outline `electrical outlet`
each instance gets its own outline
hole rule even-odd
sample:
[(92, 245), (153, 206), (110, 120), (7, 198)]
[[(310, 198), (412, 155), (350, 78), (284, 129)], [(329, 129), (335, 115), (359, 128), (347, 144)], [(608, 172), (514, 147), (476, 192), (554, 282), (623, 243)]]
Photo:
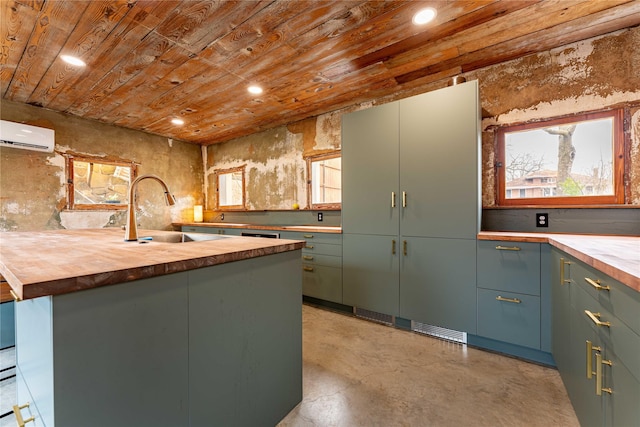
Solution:
[(323, 220), (323, 214), (324, 213), (320, 212), (317, 214), (317, 218), (319, 222), (322, 222)]
[(549, 217), (548, 213), (536, 213), (536, 227), (548, 227), (549, 221)]

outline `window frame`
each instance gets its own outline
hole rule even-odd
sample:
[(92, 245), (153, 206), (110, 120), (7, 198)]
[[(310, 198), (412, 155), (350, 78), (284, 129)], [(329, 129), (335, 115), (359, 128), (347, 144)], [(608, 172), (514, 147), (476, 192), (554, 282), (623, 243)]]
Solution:
[[(246, 210), (246, 164), (241, 166), (232, 168), (214, 170), (216, 190), (216, 209), (222, 211), (242, 211)], [(237, 172), (242, 172), (242, 205), (228, 205), (220, 206), (220, 175), (229, 174)]]
[(341, 210), (341, 202), (337, 203), (320, 203), (314, 204), (312, 190), (313, 186), (312, 177), (312, 166), (313, 162), (327, 160), (337, 158), (341, 158), (341, 151), (333, 151), (327, 153), (311, 156), (305, 158), (307, 165), (307, 205), (310, 209), (333, 210)]
[[(597, 111), (552, 118), (538, 121), (501, 126), (496, 132), (496, 205), (500, 207), (523, 207), (530, 206), (534, 207), (565, 206), (596, 206), (625, 204), (624, 170), (625, 166), (624, 108)], [(522, 131), (571, 123), (602, 119), (611, 117), (613, 121), (612, 135), (613, 139), (612, 163), (613, 195), (552, 197), (521, 198), (506, 198), (506, 166), (505, 157), (506, 153), (505, 140), (505, 133)]]
[(128, 167), (130, 170), (130, 176), (129, 187), (137, 175), (137, 164), (124, 160), (114, 160), (82, 155), (73, 155), (65, 155), (66, 161), (67, 197), (67, 206), (68, 210), (81, 211), (112, 210), (126, 210), (128, 207), (128, 203), (108, 203), (88, 204), (76, 203), (75, 193), (74, 172), (74, 161), (89, 163), (95, 163), (103, 165), (110, 165), (122, 167)]

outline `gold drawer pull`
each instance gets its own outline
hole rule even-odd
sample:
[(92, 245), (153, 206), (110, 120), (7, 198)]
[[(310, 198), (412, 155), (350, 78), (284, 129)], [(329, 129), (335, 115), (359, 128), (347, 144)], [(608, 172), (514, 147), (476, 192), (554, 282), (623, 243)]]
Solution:
[(603, 360), (601, 354), (597, 352), (596, 357), (596, 395), (601, 396), (603, 391), (612, 394), (612, 388), (602, 388), (602, 366), (605, 365), (612, 366), (611, 360)]
[(602, 351), (601, 347), (597, 346), (593, 346), (591, 341), (587, 340), (586, 343), (586, 378), (591, 379), (594, 373), (593, 371), (592, 362), (593, 358), (592, 353), (594, 351), (598, 352)]
[(305, 260), (313, 260), (313, 256), (305, 255), (302, 258)]
[(391, 207), (394, 208), (396, 207), (396, 194), (397, 193), (393, 192), (391, 194)]
[(565, 279), (565, 265), (571, 265), (572, 263), (568, 261), (565, 261), (564, 258), (560, 258), (560, 284), (562, 285), (566, 283), (570, 283), (572, 279)]
[(407, 246), (407, 242), (405, 239), (403, 242), (403, 255), (406, 256), (407, 256), (408, 252)]
[(310, 249), (314, 249), (314, 246), (312, 245), (307, 244), (306, 243), (305, 248)]
[(607, 321), (601, 321), (600, 318), (601, 314), (599, 313), (594, 313), (588, 310), (584, 310), (585, 314), (598, 326), (603, 326), (610, 327), (611, 323)]
[(11, 294), (15, 301), (21, 301), (21, 298), (15, 293), (13, 289), (9, 289), (10, 294)]
[(395, 255), (396, 253), (396, 240), (392, 240), (392, 255)]
[(309, 272), (313, 272), (314, 270), (314, 268), (309, 266), (305, 266), (304, 265), (303, 270)]
[(602, 285), (600, 284), (600, 280), (594, 280), (590, 278), (586, 277), (585, 276), (584, 280), (597, 290), (599, 291), (603, 290), (610, 291), (610, 287), (607, 285)]
[(522, 301), (520, 299), (514, 298), (506, 298), (501, 296), (497, 296), (496, 299), (496, 300), (501, 301), (513, 303), (520, 304)]
[(35, 420), (35, 417), (33, 416), (25, 420), (23, 418), (21, 413), (21, 409), (27, 408), (31, 405), (28, 401), (26, 404), (22, 405), (15, 405), (12, 407), (16, 420), (18, 427), (24, 427), (26, 423), (27, 423), (31, 422)]
[(407, 207), (407, 195), (405, 191), (403, 191), (402, 194), (402, 207), (405, 208)]
[(303, 237), (306, 238), (312, 238), (315, 236), (311, 234), (304, 234)]
[(498, 245), (494, 248), (497, 250), (501, 250), (516, 251), (520, 251), (521, 249), (521, 248), (516, 246), (510, 247)]

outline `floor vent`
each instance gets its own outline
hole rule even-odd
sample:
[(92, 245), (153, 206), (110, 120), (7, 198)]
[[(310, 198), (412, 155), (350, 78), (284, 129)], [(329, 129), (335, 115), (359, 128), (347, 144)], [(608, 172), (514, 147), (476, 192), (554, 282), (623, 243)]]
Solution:
[(354, 307), (353, 312), (355, 316), (365, 319), (390, 326), (394, 326), (394, 318), (393, 316), (356, 307)]
[(438, 338), (463, 344), (467, 344), (467, 333), (426, 324), (418, 322), (412, 321), (411, 324), (411, 330), (415, 332), (432, 336)]

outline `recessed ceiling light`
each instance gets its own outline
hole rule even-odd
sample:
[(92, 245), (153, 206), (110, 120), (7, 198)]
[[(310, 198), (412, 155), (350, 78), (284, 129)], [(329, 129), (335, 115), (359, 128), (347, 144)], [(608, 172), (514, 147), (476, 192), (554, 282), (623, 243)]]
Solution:
[(429, 7), (420, 10), (413, 16), (412, 21), (415, 25), (423, 25), (431, 21), (435, 18), (437, 13), (435, 9)]
[(183, 125), (185, 121), (179, 118), (174, 118), (170, 121), (175, 125)]
[(254, 85), (248, 87), (248, 91), (253, 94), (260, 94), (264, 91), (263, 90), (261, 87)]
[(80, 59), (76, 57), (68, 55), (61, 55), (61, 59), (67, 63), (71, 65), (84, 67), (85, 65), (86, 67), (86, 63)]

